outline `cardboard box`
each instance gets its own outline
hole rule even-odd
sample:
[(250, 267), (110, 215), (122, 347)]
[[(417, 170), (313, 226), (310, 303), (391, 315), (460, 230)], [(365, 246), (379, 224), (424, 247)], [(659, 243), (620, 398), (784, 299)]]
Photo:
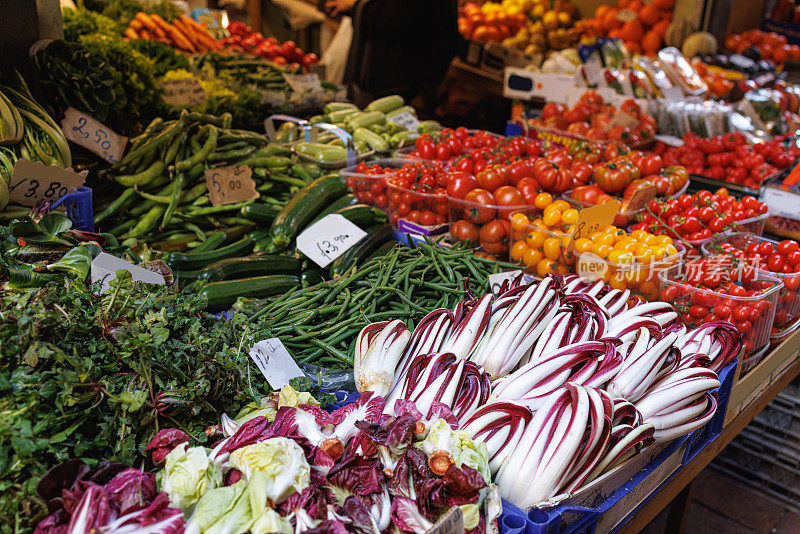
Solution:
[(483, 70), (491, 74), (502, 76), (506, 67), (523, 67), (533, 63), (538, 64), (542, 58), (526, 54), (522, 50), (507, 48), (497, 43), (481, 43), (472, 41), (468, 41), (465, 50), (462, 50), (460, 56), (463, 61), (469, 65), (478, 69)]
[(504, 72), (503, 93), (506, 98), (525, 100), (540, 98), (547, 101), (566, 102), (567, 96), (576, 86), (576, 78), (574, 74), (559, 74), (538, 72), (520, 68), (507, 67)]
[(737, 377), (732, 388), (725, 418), (726, 425), (740, 413), (777, 379), (800, 355), (800, 329), (772, 351), (754, 368), (743, 377)]

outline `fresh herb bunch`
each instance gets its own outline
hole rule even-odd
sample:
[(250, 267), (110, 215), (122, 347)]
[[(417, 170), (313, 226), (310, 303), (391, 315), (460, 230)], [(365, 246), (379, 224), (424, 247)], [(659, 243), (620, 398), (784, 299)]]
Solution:
[(35, 60), (42, 87), (53, 96), (57, 95), (64, 104), (86, 112), (101, 122), (110, 119), (129, 124), (156, 116), (161, 109), (161, 88), (155, 81), (153, 61), (146, 57), (121, 38), (98, 34), (90, 34), (79, 37), (78, 42), (56, 40), (37, 53)]
[(160, 0), (152, 2), (143, 2), (139, 0), (119, 0), (103, 1), (94, 0), (85, 2), (92, 5), (96, 8), (102, 6), (102, 14), (117, 21), (124, 26), (128, 25), (138, 12), (144, 12), (150, 14), (158, 14), (167, 21), (171, 21), (180, 16), (181, 12), (170, 0)]
[(235, 413), (245, 404), (262, 398), (270, 389), (249, 359), (248, 352), (251, 343), (271, 336), (251, 326), (243, 315), (235, 314), (226, 321), (201, 312), (205, 305), (199, 296), (172, 293), (167, 287), (131, 283), (128, 273), (120, 273), (107, 292), (101, 295), (97, 283), (91, 288), (67, 281), (29, 292), (0, 291), (0, 423), (0, 532), (12, 532), (16, 524), (26, 531), (46, 513), (46, 505), (34, 496), (37, 481), (50, 466), (72, 457), (120, 461), (130, 465), (140, 465), (144, 458), (141, 451), (159, 428), (177, 426), (202, 443), (206, 440), (204, 428), (217, 423), (221, 412)]
[(120, 37), (123, 32), (123, 27), (114, 20), (95, 12), (83, 9), (62, 8), (62, 17), (65, 39), (69, 41), (77, 41), (80, 36), (97, 33), (113, 37)]
[(158, 79), (168, 71), (178, 69), (190, 70), (190, 65), (189, 61), (185, 55), (179, 53), (172, 47), (154, 40), (144, 39), (136, 39), (129, 41), (130, 46), (135, 50), (152, 60), (153, 64), (153, 73)]

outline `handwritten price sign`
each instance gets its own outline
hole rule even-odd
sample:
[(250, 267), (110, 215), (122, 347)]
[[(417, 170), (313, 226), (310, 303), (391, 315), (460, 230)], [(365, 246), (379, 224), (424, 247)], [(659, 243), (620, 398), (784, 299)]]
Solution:
[(407, 111), (398, 114), (389, 119), (389, 121), (394, 123), (401, 127), (405, 128), (407, 130), (416, 132), (419, 126), (419, 121), (415, 115)]
[(75, 173), (74, 171), (54, 166), (46, 166), (40, 162), (32, 163), (24, 159), (19, 159), (15, 164), (8, 187), (11, 201), (24, 206), (32, 206), (38, 201), (42, 199), (53, 202), (83, 185), (87, 172)]
[(300, 251), (321, 267), (325, 267), (361, 240), (366, 235), (364, 231), (341, 215), (337, 214), (332, 214), (325, 217), (302, 232), (297, 238), (297, 246)]
[(110, 163), (117, 163), (122, 157), (128, 138), (120, 135), (90, 116), (70, 107), (66, 110), (64, 118), (61, 123), (64, 134), (67, 139), (91, 151)]
[(586, 237), (608, 226), (612, 225), (615, 217), (618, 212), (621, 204), (618, 200), (607, 203), (582, 209), (576, 222), (571, 240), (568, 249), (570, 249), (575, 240)]
[(205, 170), (206, 183), (212, 205), (217, 206), (235, 203), (259, 198), (260, 194), (255, 189), (256, 185), (252, 178), (252, 169), (246, 165), (223, 167)]
[(206, 98), (206, 93), (199, 81), (193, 76), (185, 78), (161, 81), (161, 84), (164, 89), (164, 100), (170, 104), (179, 107), (193, 106), (204, 102)]
[(278, 338), (270, 338), (253, 344), (250, 350), (249, 354), (259, 369), (267, 380), (272, 389), (279, 389), (288, 384), (291, 379), (304, 376), (304, 374), (282, 343)]
[(283, 75), (288, 84), (293, 91), (298, 93), (313, 92), (318, 92), (322, 90), (322, 88), (319, 76), (315, 73), (305, 74), (294, 74), (284, 73)]
[(461, 508), (454, 506), (433, 525), (425, 534), (460, 534), (464, 532), (464, 520)]

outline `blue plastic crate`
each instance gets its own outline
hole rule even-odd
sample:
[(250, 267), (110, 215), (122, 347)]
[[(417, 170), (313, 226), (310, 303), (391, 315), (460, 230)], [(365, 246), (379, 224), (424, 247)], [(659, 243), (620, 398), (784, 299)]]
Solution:
[(66, 209), (66, 214), (73, 224), (72, 229), (89, 232), (94, 232), (92, 197), (92, 190), (88, 187), (82, 186), (73, 192), (63, 196), (51, 205), (51, 209), (61, 206)]
[(684, 466), (690, 461), (702, 450), (719, 436), (723, 428), (729, 399), (733, 384), (736, 368), (739, 363), (739, 359), (734, 359), (720, 371), (719, 376), (721, 384), (717, 391), (718, 403), (717, 409), (711, 420), (703, 427), (689, 434), (689, 440), (687, 449), (683, 461)]

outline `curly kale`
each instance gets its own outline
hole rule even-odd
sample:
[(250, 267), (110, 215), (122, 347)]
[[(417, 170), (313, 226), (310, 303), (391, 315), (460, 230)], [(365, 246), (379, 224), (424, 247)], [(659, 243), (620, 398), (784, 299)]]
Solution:
[(95, 12), (83, 9), (62, 8), (62, 16), (65, 38), (67, 41), (77, 41), (80, 36), (97, 33), (111, 37), (120, 37), (123, 32), (123, 27), (114, 20)]

